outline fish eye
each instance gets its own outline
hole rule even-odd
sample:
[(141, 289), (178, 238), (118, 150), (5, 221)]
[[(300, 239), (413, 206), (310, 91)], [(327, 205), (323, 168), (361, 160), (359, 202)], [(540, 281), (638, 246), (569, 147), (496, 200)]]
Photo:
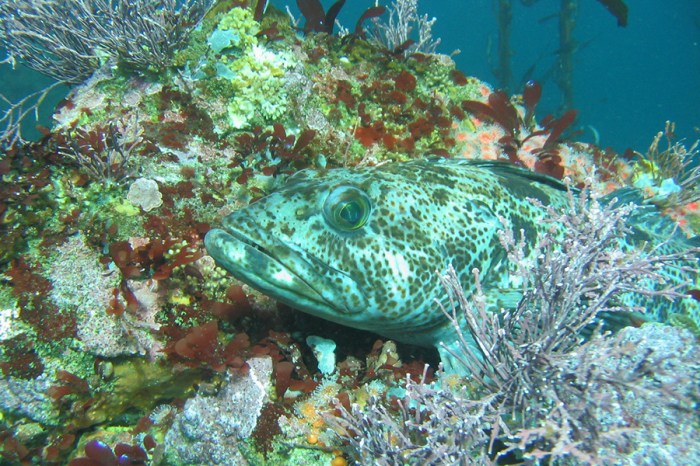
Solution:
[(369, 217), (371, 210), (371, 202), (367, 195), (359, 189), (351, 186), (341, 186), (334, 189), (328, 196), (325, 201), (323, 208), (323, 214), (327, 222), (335, 229), (345, 232), (350, 232), (358, 230), (365, 225)]

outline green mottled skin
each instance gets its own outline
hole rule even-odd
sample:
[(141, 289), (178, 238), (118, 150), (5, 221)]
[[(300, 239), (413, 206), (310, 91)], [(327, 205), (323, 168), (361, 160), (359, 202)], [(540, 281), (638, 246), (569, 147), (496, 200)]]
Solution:
[[(499, 242), (497, 232), (504, 229), (501, 218), (515, 231), (523, 230), (531, 243), (542, 232), (544, 212), (526, 198), (536, 198), (546, 205), (565, 205), (566, 187), (556, 180), (500, 163), (447, 159), (431, 159), (389, 164), (368, 168), (301, 172), (293, 176), (282, 189), (225, 218), (222, 229), (214, 229), (206, 236), (206, 247), (215, 260), (242, 281), (281, 301), (307, 312), (349, 326), (369, 330), (399, 341), (431, 347), (448, 338), (453, 330), (434, 300), (444, 301), (446, 293), (436, 278), (436, 271), (443, 272), (452, 263), (468, 296), (473, 290), (472, 269), (479, 268), (483, 286), (491, 302), (499, 306), (500, 287), (507, 283), (505, 251)], [(340, 186), (353, 186), (366, 193), (371, 202), (371, 213), (363, 227), (351, 232), (340, 231), (329, 224), (323, 214), (323, 207), (330, 192)]]

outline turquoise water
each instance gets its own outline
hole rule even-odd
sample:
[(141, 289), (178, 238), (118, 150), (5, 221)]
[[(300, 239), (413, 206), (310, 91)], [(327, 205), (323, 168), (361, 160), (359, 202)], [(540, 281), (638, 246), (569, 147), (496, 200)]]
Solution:
[[(700, 3), (696, 0), (676, 0), (669, 2), (638, 0), (630, 4), (628, 27), (617, 27), (615, 18), (596, 0), (576, 2), (576, 22), (573, 33), (577, 46), (574, 55), (573, 105), (579, 112), (579, 125), (584, 134), (578, 137), (622, 152), (629, 147), (639, 151), (646, 149), (653, 135), (662, 129), (666, 120), (676, 121), (678, 137), (694, 140), (699, 134), (693, 129), (700, 126), (700, 85), (696, 77), (700, 74)], [(454, 58), (461, 70), (495, 85), (499, 82), (495, 74), (498, 33), (496, 0), (445, 0), (431, 1), (419, 1), (420, 12), (438, 19), (432, 31), (442, 41), (437, 51), (448, 54), (460, 50)], [(558, 20), (559, 2), (525, 1), (512, 1), (513, 11), (511, 29), (512, 77), (510, 88), (516, 93), (527, 79), (538, 79), (544, 86), (541, 115), (559, 110), (562, 105), (561, 93), (556, 83), (556, 63), (559, 47)], [(12, 99), (19, 98), (47, 83), (46, 79), (29, 70), (20, 80), (6, 66), (0, 68), (3, 93)], [(375, 2), (371, 0), (347, 1), (340, 15), (340, 23), (351, 29), (363, 11)], [(292, 12), (298, 15), (295, 2), (277, 0), (271, 3), (281, 8), (289, 5)], [(44, 110), (42, 124), (49, 124), (48, 110)], [(57, 96), (47, 105), (47, 109), (61, 97)], [(329, 7), (333, 2), (325, 0), (323, 5)], [(535, 3), (528, 8), (523, 3)]]
[[(700, 3), (696, 0), (678, 0), (663, 2), (648, 0), (629, 1), (629, 23), (627, 27), (617, 27), (615, 18), (596, 0), (575, 1), (578, 11), (573, 35), (579, 49), (574, 55), (574, 106), (579, 112), (579, 123), (586, 132), (580, 139), (592, 140), (592, 127), (599, 133), (601, 146), (623, 151), (628, 147), (641, 151), (647, 148), (652, 136), (663, 129), (666, 120), (676, 121), (678, 136), (694, 141), (699, 135), (693, 128), (700, 126), (700, 83), (697, 78), (700, 73)], [(418, 1), (419, 10), (438, 19), (432, 31), (443, 41), (437, 51), (448, 54), (458, 49), (462, 51), (453, 58), (463, 72), (496, 85), (498, 81), (489, 62), (495, 63), (497, 37), (496, 0), (452, 0), (430, 1)], [(557, 110), (561, 104), (561, 95), (555, 81), (556, 74), (553, 69), (559, 44), (557, 15), (561, 1), (522, 1), (514, 0), (511, 33), (513, 91), (518, 91), (526, 80), (532, 78), (542, 81), (544, 88), (541, 115)], [(340, 22), (351, 29), (364, 8), (374, 4), (373, 0), (347, 1), (340, 15)], [(295, 3), (276, 1), (276, 6)], [(326, 0), (322, 4), (329, 6), (334, 2)], [(494, 54), (489, 57), (489, 43)], [(535, 3), (527, 8), (523, 3)]]

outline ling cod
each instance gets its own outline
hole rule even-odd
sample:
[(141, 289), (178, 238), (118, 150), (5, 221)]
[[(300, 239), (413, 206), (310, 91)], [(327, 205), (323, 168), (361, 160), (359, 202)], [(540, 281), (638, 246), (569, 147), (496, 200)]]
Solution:
[[(513, 232), (524, 231), (528, 241), (534, 242), (547, 226), (542, 220), (546, 212), (527, 198), (535, 198), (545, 205), (564, 205), (567, 201), (567, 187), (558, 180), (504, 163), (458, 159), (418, 159), (414, 161), (353, 169), (304, 170), (290, 177), (281, 189), (224, 218), (222, 228), (210, 230), (205, 239), (206, 248), (215, 261), (240, 280), (281, 302), (316, 316), (348, 326), (371, 331), (394, 340), (422, 346), (437, 346), (444, 361), (448, 356), (440, 342), (448, 346), (454, 341), (454, 329), (434, 300), (445, 303), (446, 292), (437, 279), (435, 271), (444, 272), (451, 263), (468, 296), (474, 292), (472, 269), (479, 269), (484, 293), (496, 304), (507, 293), (501, 288), (507, 280), (506, 252), (499, 241), (498, 232), (504, 229), (503, 219)], [(686, 239), (678, 232), (680, 243)], [(667, 308), (677, 304), (666, 302)]]

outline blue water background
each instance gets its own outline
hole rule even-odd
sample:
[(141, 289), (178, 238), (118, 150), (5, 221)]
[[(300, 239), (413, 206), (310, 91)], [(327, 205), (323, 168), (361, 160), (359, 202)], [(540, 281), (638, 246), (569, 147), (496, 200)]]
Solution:
[[(676, 134), (688, 142), (694, 142), (700, 135), (694, 128), (700, 127), (700, 0), (628, 0), (629, 22), (627, 27), (618, 27), (615, 19), (597, 0), (578, 0), (574, 36), (579, 46), (574, 58), (574, 106), (579, 112), (578, 125), (583, 132), (575, 139), (593, 141), (593, 130), (599, 133), (601, 147), (612, 147), (620, 152), (629, 147), (644, 152), (655, 134), (663, 129), (666, 120), (676, 121)], [(419, 12), (437, 18), (432, 34), (442, 40), (437, 51), (448, 54), (460, 50), (454, 58), (459, 68), (466, 73), (496, 85), (498, 81), (491, 68), (497, 65), (495, 54), (498, 36), (496, 0), (418, 0)], [(535, 64), (534, 78), (542, 82), (544, 89), (538, 117), (561, 111), (562, 98), (553, 74), (548, 72), (554, 64), (559, 46), (558, 18), (544, 19), (559, 12), (560, 0), (540, 0), (530, 7), (524, 6), (520, 0), (513, 0), (513, 13), (511, 35), (513, 90), (521, 90), (521, 78)], [(370, 0), (348, 0), (340, 15), (340, 22), (351, 30), (363, 10), (375, 3)], [(292, 4), (296, 2), (275, 1), (275, 5)], [(334, 1), (321, 0), (325, 7), (330, 6)], [(489, 43), (495, 56), (489, 57)]]
[[(615, 18), (596, 0), (580, 0), (578, 6), (574, 35), (579, 45), (575, 58), (574, 81), (574, 106), (579, 112), (578, 126), (584, 131), (575, 139), (592, 141), (594, 132), (600, 134), (600, 145), (622, 151), (629, 147), (644, 152), (655, 133), (663, 129), (665, 120), (676, 121), (676, 134), (690, 143), (700, 136), (693, 128), (700, 127), (700, 0), (629, 0), (629, 25), (625, 28), (617, 27)], [(468, 74), (496, 85), (497, 79), (491, 68), (496, 66), (495, 57), (489, 55), (489, 43), (495, 55), (497, 37), (496, 0), (419, 0), (419, 11), (437, 19), (433, 35), (442, 39), (438, 51), (448, 54), (460, 50), (454, 58), (459, 68)], [(551, 71), (559, 48), (557, 18), (542, 21), (558, 11), (560, 1), (542, 0), (527, 8), (518, 0), (514, 0), (511, 38), (513, 80), (512, 89), (519, 90), (526, 71), (535, 65), (533, 77), (544, 84), (543, 98), (538, 113), (539, 117), (561, 111), (561, 95)], [(0, 92), (14, 100), (46, 84), (47, 80), (30, 71), (20, 70), (13, 73), (7, 65), (0, 68)], [(347, 0), (338, 20), (350, 30), (363, 11), (374, 4), (374, 0)], [(293, 14), (299, 16), (295, 1), (273, 1), (279, 8), (289, 4)], [(43, 109), (43, 124), (49, 124), (48, 109)], [(61, 96), (55, 96), (47, 106), (53, 106)], [(322, 0), (328, 8), (334, 1)]]

